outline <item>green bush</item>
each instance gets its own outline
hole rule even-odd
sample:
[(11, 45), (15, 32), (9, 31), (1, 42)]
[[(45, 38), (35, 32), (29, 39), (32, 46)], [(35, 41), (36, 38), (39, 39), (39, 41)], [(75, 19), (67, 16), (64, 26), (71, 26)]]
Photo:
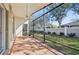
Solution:
[(51, 34), (51, 32), (48, 32), (48, 34)]
[[(44, 31), (34, 31), (34, 33), (43, 34), (44, 34)], [(46, 33), (45, 32), (45, 34), (46, 34)]]
[(75, 33), (71, 33), (67, 35), (70, 37), (74, 37), (75, 35)]
[(56, 33), (54, 32), (51, 34), (56, 35)]
[(60, 36), (63, 36), (65, 34), (62, 32), (60, 32)]

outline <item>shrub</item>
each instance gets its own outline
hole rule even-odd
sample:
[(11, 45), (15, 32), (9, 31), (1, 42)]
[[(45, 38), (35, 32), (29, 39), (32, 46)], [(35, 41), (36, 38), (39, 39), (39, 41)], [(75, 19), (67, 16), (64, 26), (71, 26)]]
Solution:
[(43, 31), (39, 31), (39, 33), (43, 34), (45, 32)]
[(51, 34), (51, 32), (48, 32), (48, 34)]
[(54, 32), (51, 34), (56, 35), (56, 33)]
[(36, 33), (41, 33), (38, 31), (36, 31)]
[(63, 36), (65, 34), (62, 32), (60, 32), (60, 36)]
[(71, 33), (67, 35), (70, 37), (74, 37), (75, 35), (75, 33)]

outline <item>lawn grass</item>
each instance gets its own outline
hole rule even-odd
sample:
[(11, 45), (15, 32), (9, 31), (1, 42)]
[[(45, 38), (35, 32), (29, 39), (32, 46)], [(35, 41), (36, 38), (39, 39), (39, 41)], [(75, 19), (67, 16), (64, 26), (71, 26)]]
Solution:
[[(79, 38), (73, 37), (67, 37), (55, 35), (47, 35), (45, 36), (47, 44), (56, 49), (66, 54), (74, 55), (78, 55), (79, 53)], [(38, 38), (43, 41), (43, 34), (39, 33), (34, 33), (35, 38)]]

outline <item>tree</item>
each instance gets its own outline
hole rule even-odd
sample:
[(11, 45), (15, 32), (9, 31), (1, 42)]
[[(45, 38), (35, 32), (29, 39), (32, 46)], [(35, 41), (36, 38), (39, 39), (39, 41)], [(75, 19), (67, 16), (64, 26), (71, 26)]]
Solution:
[(79, 13), (79, 3), (73, 3), (71, 9), (77, 13), (78, 15)]
[[(61, 25), (62, 19), (67, 15), (65, 14), (69, 11), (67, 10), (71, 10), (78, 14), (79, 14), (79, 3), (66, 3), (61, 6), (55, 9), (54, 11), (50, 12), (50, 15), (52, 15), (53, 20), (57, 20), (59, 24), (59, 28)], [(49, 8), (54, 8), (52, 6)], [(54, 18), (53, 19), (53, 17), (54, 17)]]
[[(50, 15), (52, 15), (52, 18), (55, 17), (54, 19), (58, 21), (59, 25), (60, 28), (62, 20), (66, 15), (66, 14), (69, 9), (69, 5), (71, 4), (66, 4), (68, 3), (64, 4), (61, 6), (55, 9), (54, 11), (50, 12)], [(52, 8), (51, 6), (50, 8)]]

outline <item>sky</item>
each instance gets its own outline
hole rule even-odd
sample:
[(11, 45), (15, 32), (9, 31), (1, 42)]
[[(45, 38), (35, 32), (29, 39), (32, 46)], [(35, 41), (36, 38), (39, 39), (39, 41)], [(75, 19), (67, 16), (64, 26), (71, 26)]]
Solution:
[[(53, 5), (53, 4), (48, 6), (48, 7), (44, 7), (46, 8), (40, 10), (32, 15), (33, 19), (32, 17), (33, 20), (39, 17), (53, 8), (54, 8), (56, 6), (60, 4), (58, 3), (54, 3), (54, 6), (53, 7), (52, 6)], [(48, 8), (51, 7), (52, 8)]]
[[(73, 11), (71, 10), (70, 9), (67, 13), (67, 16), (63, 19), (62, 24), (70, 23), (71, 22), (75, 21), (75, 20), (79, 20), (79, 15)], [(72, 19), (76, 19), (74, 20)]]

